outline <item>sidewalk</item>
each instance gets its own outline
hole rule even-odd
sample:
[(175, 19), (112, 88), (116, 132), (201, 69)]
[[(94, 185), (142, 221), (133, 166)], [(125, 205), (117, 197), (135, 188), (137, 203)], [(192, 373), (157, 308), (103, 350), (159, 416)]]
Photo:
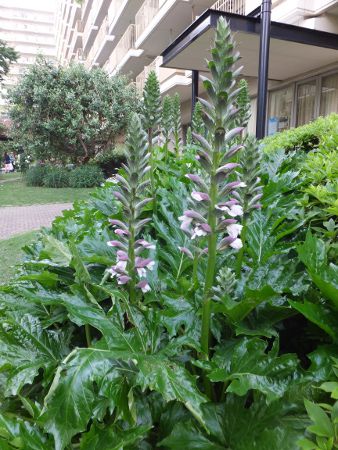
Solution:
[(44, 226), (50, 226), (55, 217), (59, 216), (63, 210), (72, 208), (72, 203), (66, 203), (62, 204), (47, 204), (27, 206), (16, 206), (0, 207), (0, 240), (7, 239), (17, 234), (25, 233), (26, 232), (36, 230)]

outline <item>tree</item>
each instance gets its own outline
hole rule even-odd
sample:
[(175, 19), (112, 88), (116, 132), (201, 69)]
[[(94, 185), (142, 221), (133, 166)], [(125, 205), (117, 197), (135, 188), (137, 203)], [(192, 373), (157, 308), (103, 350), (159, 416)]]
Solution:
[(66, 67), (55, 66), (40, 57), (35, 64), (25, 75), (9, 96), (11, 105), (10, 112), (13, 124), (12, 129), (12, 136), (16, 144), (22, 146), (39, 159), (71, 161), (84, 163), (97, 154), (109, 149), (113, 146), (116, 139), (126, 128), (131, 112), (140, 110), (140, 102), (135, 89), (125, 77), (118, 76), (110, 78), (106, 72), (99, 68), (88, 70), (82, 65), (76, 64)]
[(6, 42), (2, 40), (0, 40), (0, 82), (3, 81), (4, 76), (6, 76), (9, 71), (10, 65), (11, 63), (16, 62), (19, 56), (17, 52), (12, 47), (8, 46)]

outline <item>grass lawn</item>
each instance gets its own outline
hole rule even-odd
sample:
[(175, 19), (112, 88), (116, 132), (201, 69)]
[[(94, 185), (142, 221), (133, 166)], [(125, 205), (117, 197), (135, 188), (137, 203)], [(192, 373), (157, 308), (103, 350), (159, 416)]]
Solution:
[(27, 187), (21, 178), (19, 173), (12, 173), (10, 174), (0, 174), (0, 206), (14, 206), (40, 204), (55, 203), (65, 203), (88, 198), (89, 193), (95, 189), (89, 188), (61, 188)]
[(0, 240), (0, 284), (8, 282), (11, 278), (15, 271), (14, 265), (18, 264), (23, 256), (22, 247), (32, 242), (37, 234), (37, 232), (33, 231), (15, 236), (7, 240)]

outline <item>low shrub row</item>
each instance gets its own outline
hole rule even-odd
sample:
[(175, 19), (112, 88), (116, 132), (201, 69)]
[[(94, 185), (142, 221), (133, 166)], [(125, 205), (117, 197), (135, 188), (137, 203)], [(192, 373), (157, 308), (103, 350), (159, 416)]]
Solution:
[(30, 168), (25, 175), (25, 181), (28, 186), (43, 186), (53, 188), (62, 188), (66, 187), (79, 188), (86, 188), (98, 186), (104, 181), (103, 171), (96, 165), (87, 165), (78, 167), (72, 170), (63, 167), (38, 165)]

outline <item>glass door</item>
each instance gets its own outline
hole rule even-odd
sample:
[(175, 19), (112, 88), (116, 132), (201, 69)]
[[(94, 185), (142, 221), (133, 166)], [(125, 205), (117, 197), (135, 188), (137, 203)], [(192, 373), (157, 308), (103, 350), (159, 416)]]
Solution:
[(297, 107), (296, 124), (297, 126), (305, 124), (315, 119), (316, 115), (316, 100), (317, 84), (316, 80), (312, 80), (298, 85), (297, 88)]

